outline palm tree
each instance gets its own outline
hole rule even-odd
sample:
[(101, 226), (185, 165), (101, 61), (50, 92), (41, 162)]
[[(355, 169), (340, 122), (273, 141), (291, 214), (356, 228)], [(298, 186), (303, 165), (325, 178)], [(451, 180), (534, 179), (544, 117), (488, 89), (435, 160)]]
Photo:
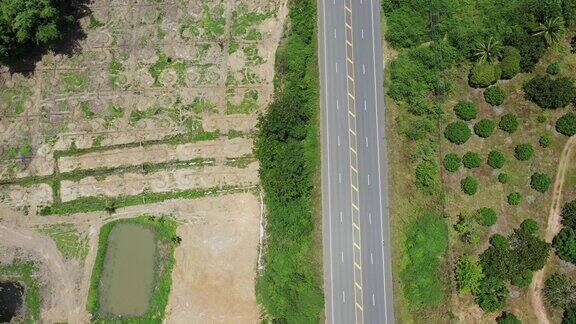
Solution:
[(547, 44), (551, 45), (558, 42), (562, 36), (565, 29), (564, 25), (564, 21), (562, 17), (555, 17), (557, 18), (547, 20), (545, 23), (540, 23), (538, 27), (535, 30), (534, 36), (543, 36)]
[(499, 59), (502, 49), (502, 45), (499, 40), (494, 40), (493, 37), (490, 37), (485, 40), (477, 43), (475, 48), (474, 57), (477, 57), (479, 62), (482, 63), (488, 62), (493, 63)]

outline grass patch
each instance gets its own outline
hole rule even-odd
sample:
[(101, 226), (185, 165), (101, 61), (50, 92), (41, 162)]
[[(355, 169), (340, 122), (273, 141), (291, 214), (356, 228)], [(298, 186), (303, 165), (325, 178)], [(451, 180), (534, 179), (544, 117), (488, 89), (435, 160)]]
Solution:
[(15, 280), (24, 283), (25, 289), (25, 298), (24, 302), (26, 311), (23, 318), (22, 317), (23, 322), (32, 323), (38, 322), (40, 319), (40, 308), (41, 304), (40, 293), (40, 286), (38, 278), (35, 276), (38, 270), (33, 261), (27, 261), (15, 260), (13, 263), (5, 265), (0, 265), (0, 278), (8, 280)]
[(80, 92), (84, 91), (88, 89), (89, 81), (87, 76), (73, 72), (64, 72), (61, 76), (62, 85), (65, 92)]
[(226, 114), (248, 114), (257, 110), (258, 110), (258, 102), (257, 104), (258, 96), (258, 92), (252, 89), (245, 92), (242, 101), (238, 104), (234, 104), (228, 100), (226, 108)]
[(95, 114), (92, 110), (91, 107), (90, 103), (87, 101), (80, 101), (79, 106), (81, 110), (83, 117), (87, 119), (91, 119), (94, 118)]
[(202, 15), (198, 20), (191, 17), (183, 18), (180, 22), (180, 29), (179, 27), (180, 36), (185, 39), (194, 38), (201, 38), (209, 40), (215, 40), (224, 35), (226, 20), (224, 14), (224, 4), (219, 4), (211, 8), (205, 4), (202, 7)]
[(67, 224), (63, 223), (61, 224), (57, 224), (47, 225), (38, 229), (43, 233), (51, 237), (54, 241), (58, 249), (65, 258), (70, 259), (76, 259), (84, 261), (88, 252), (88, 241), (86, 235), (83, 235), (78, 232), (73, 224)]
[(176, 71), (177, 77), (177, 84), (181, 85), (185, 84), (185, 76), (186, 62), (182, 59), (174, 59), (161, 52), (158, 52), (158, 59), (155, 63), (150, 66), (148, 70), (151, 76), (153, 77), (155, 86), (160, 86), (162, 85), (159, 79), (163, 71), (167, 69), (172, 69)]
[[(104, 225), (100, 228), (98, 248), (93, 269), (86, 305), (87, 310), (92, 314), (92, 321), (98, 323), (102, 323), (119, 320), (123, 323), (161, 323), (165, 315), (165, 308), (167, 304), (172, 282), (171, 273), (175, 263), (174, 250), (178, 243), (176, 232), (177, 222), (172, 218), (164, 216), (156, 217), (144, 215), (135, 218), (115, 220)], [(151, 294), (147, 310), (145, 315), (141, 317), (125, 318), (105, 318), (99, 311), (99, 297), (98, 292), (105, 260), (106, 251), (108, 247), (108, 238), (111, 231), (116, 225), (121, 223), (127, 223), (140, 224), (149, 227), (154, 230), (158, 241), (166, 250), (162, 252), (157, 267), (155, 275), (155, 285)]]
[(30, 89), (26, 87), (21, 87), (17, 88), (4, 88), (0, 90), (0, 97), (3, 101), (2, 105), (5, 109), (4, 114), (12, 114), (19, 115), (24, 112), (25, 108), (25, 99), (32, 95), (32, 93)]
[(245, 40), (249, 40), (254, 41), (262, 39), (262, 34), (257, 30), (256, 25), (273, 15), (273, 11), (266, 13), (252, 12), (248, 12), (248, 7), (245, 3), (240, 3), (236, 8), (232, 14), (232, 21), (231, 32), (233, 37), (237, 37), (241, 38)]
[(247, 154), (240, 157), (234, 158), (226, 158), (225, 165), (228, 166), (240, 168), (245, 168), (256, 160), (252, 154)]

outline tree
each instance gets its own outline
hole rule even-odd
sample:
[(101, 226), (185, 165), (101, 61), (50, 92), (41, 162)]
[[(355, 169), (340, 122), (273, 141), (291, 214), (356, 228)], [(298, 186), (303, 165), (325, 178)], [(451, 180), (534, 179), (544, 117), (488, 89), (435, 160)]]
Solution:
[(500, 41), (496, 40), (492, 37), (487, 37), (484, 41), (480, 41), (476, 44), (475, 48), (474, 55), (478, 60), (479, 63), (495, 63), (499, 58), (502, 51), (502, 46)]
[(514, 314), (507, 312), (503, 312), (496, 320), (497, 324), (520, 324), (522, 323)]
[(562, 223), (565, 226), (567, 226), (573, 229), (576, 229), (576, 199), (573, 200), (564, 204), (561, 211)]
[(460, 167), (461, 163), (461, 159), (457, 154), (453, 153), (449, 153), (445, 155), (443, 162), (443, 164), (446, 170), (450, 172), (456, 172)]
[(468, 195), (473, 195), (477, 192), (478, 186), (478, 180), (472, 176), (468, 176), (461, 180), (461, 187), (462, 191)]
[(551, 183), (551, 179), (548, 175), (541, 173), (536, 173), (532, 174), (530, 184), (533, 189), (539, 192), (543, 193), (547, 191)]
[(490, 244), (495, 248), (499, 250), (507, 250), (510, 248), (510, 244), (508, 239), (504, 236), (500, 234), (493, 234), (489, 239)]
[(513, 205), (519, 205), (521, 201), (521, 194), (518, 192), (512, 192), (514, 193), (510, 193), (507, 198), (508, 204)]
[(559, 258), (563, 260), (571, 263), (576, 264), (576, 236), (573, 229), (569, 227), (563, 227), (561, 231), (554, 237), (553, 241), (553, 245)]
[(454, 111), (457, 116), (461, 119), (465, 121), (468, 121), (473, 119), (477, 117), (478, 110), (476, 106), (473, 102), (465, 100), (463, 100), (458, 102), (454, 108)]
[(539, 228), (538, 224), (534, 219), (528, 218), (523, 221), (520, 226), (520, 229), (524, 232), (531, 235), (536, 234)]
[(459, 145), (465, 143), (471, 136), (471, 132), (467, 124), (462, 121), (456, 121), (448, 124), (444, 132), (445, 137), (451, 142)]
[(480, 224), (487, 227), (495, 224), (497, 220), (497, 215), (495, 211), (491, 208), (486, 207), (482, 207), (476, 211), (476, 219), (478, 222)]
[(52, 0), (13, 0), (0, 2), (0, 60), (4, 60), (20, 56), (34, 47), (47, 48), (52, 46), (57, 41), (61, 39), (64, 30), (72, 24), (74, 18), (65, 14), (63, 10), (64, 8), (59, 2)]
[(555, 109), (564, 107), (570, 103), (576, 97), (576, 90), (572, 79), (567, 77), (562, 76), (554, 79), (547, 75), (543, 75), (534, 77), (523, 85), (526, 99), (535, 103), (539, 106), (546, 109)]
[(497, 106), (502, 104), (504, 101), (506, 97), (506, 93), (504, 89), (497, 85), (495, 85), (488, 87), (484, 92), (484, 97), (486, 102), (493, 106)]
[(543, 37), (547, 44), (550, 45), (557, 43), (561, 38), (565, 30), (564, 25), (565, 27), (564, 19), (561, 17), (557, 17), (555, 18), (546, 20), (544, 23), (541, 23), (537, 26), (533, 35), (535, 36), (539, 36)]
[(561, 308), (574, 307), (576, 304), (576, 287), (565, 274), (555, 273), (550, 275), (545, 281), (544, 290), (544, 296), (547, 302), (552, 306), (557, 308)]
[(479, 137), (484, 138), (488, 138), (493, 133), (495, 128), (495, 124), (492, 120), (488, 119), (483, 119), (479, 121), (474, 125), (474, 131)]
[(520, 271), (520, 273), (511, 278), (511, 283), (515, 286), (522, 288), (529, 286), (532, 281), (533, 276), (533, 272), (525, 269), (525, 270)]
[(564, 309), (563, 316), (561, 324), (572, 324), (576, 323), (576, 308), (575, 306), (571, 306)]
[(511, 113), (507, 113), (502, 116), (498, 125), (500, 129), (509, 133), (513, 133), (517, 130), (519, 123), (517, 118), (516, 115), (515, 115)]
[(572, 136), (576, 134), (576, 113), (571, 112), (567, 112), (567, 113), (560, 117), (556, 122), (555, 129), (560, 133), (567, 136)]
[(521, 144), (520, 144), (515, 147), (515, 158), (521, 161), (526, 161), (531, 158), (534, 152), (532, 145), (525, 143)]
[(482, 267), (478, 263), (472, 256), (468, 255), (464, 255), (459, 258), (458, 263), (456, 267), (456, 277), (458, 285), (458, 289), (460, 293), (465, 293), (469, 292), (473, 293), (477, 292), (480, 286), (480, 282), (485, 277), (482, 271)]
[(501, 72), (499, 66), (486, 63), (476, 63), (472, 68), (469, 75), (469, 85), (474, 88), (484, 88), (493, 84), (501, 78)]
[(475, 299), (480, 308), (487, 312), (493, 312), (504, 307), (506, 302), (508, 291), (502, 279), (495, 277), (486, 277), (481, 280), (480, 285), (478, 290), (475, 294)]
[(488, 154), (487, 164), (491, 167), (495, 169), (499, 169), (502, 168), (505, 162), (505, 157), (500, 151), (494, 150)]
[(462, 160), (463, 165), (468, 169), (477, 168), (481, 165), (481, 160), (477, 152), (468, 151), (463, 155)]
[(461, 241), (474, 245), (478, 243), (480, 239), (478, 224), (470, 214), (465, 212), (461, 212), (458, 216), (458, 221), (454, 225), (454, 229), (458, 234)]

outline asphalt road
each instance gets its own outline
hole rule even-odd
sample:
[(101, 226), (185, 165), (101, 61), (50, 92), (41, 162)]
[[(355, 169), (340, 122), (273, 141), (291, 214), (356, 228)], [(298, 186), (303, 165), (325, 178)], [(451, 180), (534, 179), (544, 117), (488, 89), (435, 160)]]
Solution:
[(394, 323), (388, 204), (388, 178), (386, 152), (382, 54), (380, 35), (380, 4), (378, 0), (318, 0), (319, 24), (319, 58), (321, 89), (323, 218), (324, 248), (324, 269), (327, 323)]

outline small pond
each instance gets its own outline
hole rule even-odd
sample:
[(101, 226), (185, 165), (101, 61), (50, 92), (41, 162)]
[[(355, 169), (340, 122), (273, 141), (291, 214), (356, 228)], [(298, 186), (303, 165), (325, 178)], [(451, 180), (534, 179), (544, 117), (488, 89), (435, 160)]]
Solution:
[(129, 223), (119, 223), (113, 227), (109, 235), (107, 248), (99, 290), (99, 301), (101, 313), (117, 316), (140, 316), (146, 313), (155, 278), (156, 239), (154, 230), (144, 225)]
[(16, 282), (7, 281), (3, 282), (0, 282), (0, 322), (3, 323), (10, 322), (14, 316), (18, 313), (22, 306), (23, 301), (24, 287), (20, 284)]

